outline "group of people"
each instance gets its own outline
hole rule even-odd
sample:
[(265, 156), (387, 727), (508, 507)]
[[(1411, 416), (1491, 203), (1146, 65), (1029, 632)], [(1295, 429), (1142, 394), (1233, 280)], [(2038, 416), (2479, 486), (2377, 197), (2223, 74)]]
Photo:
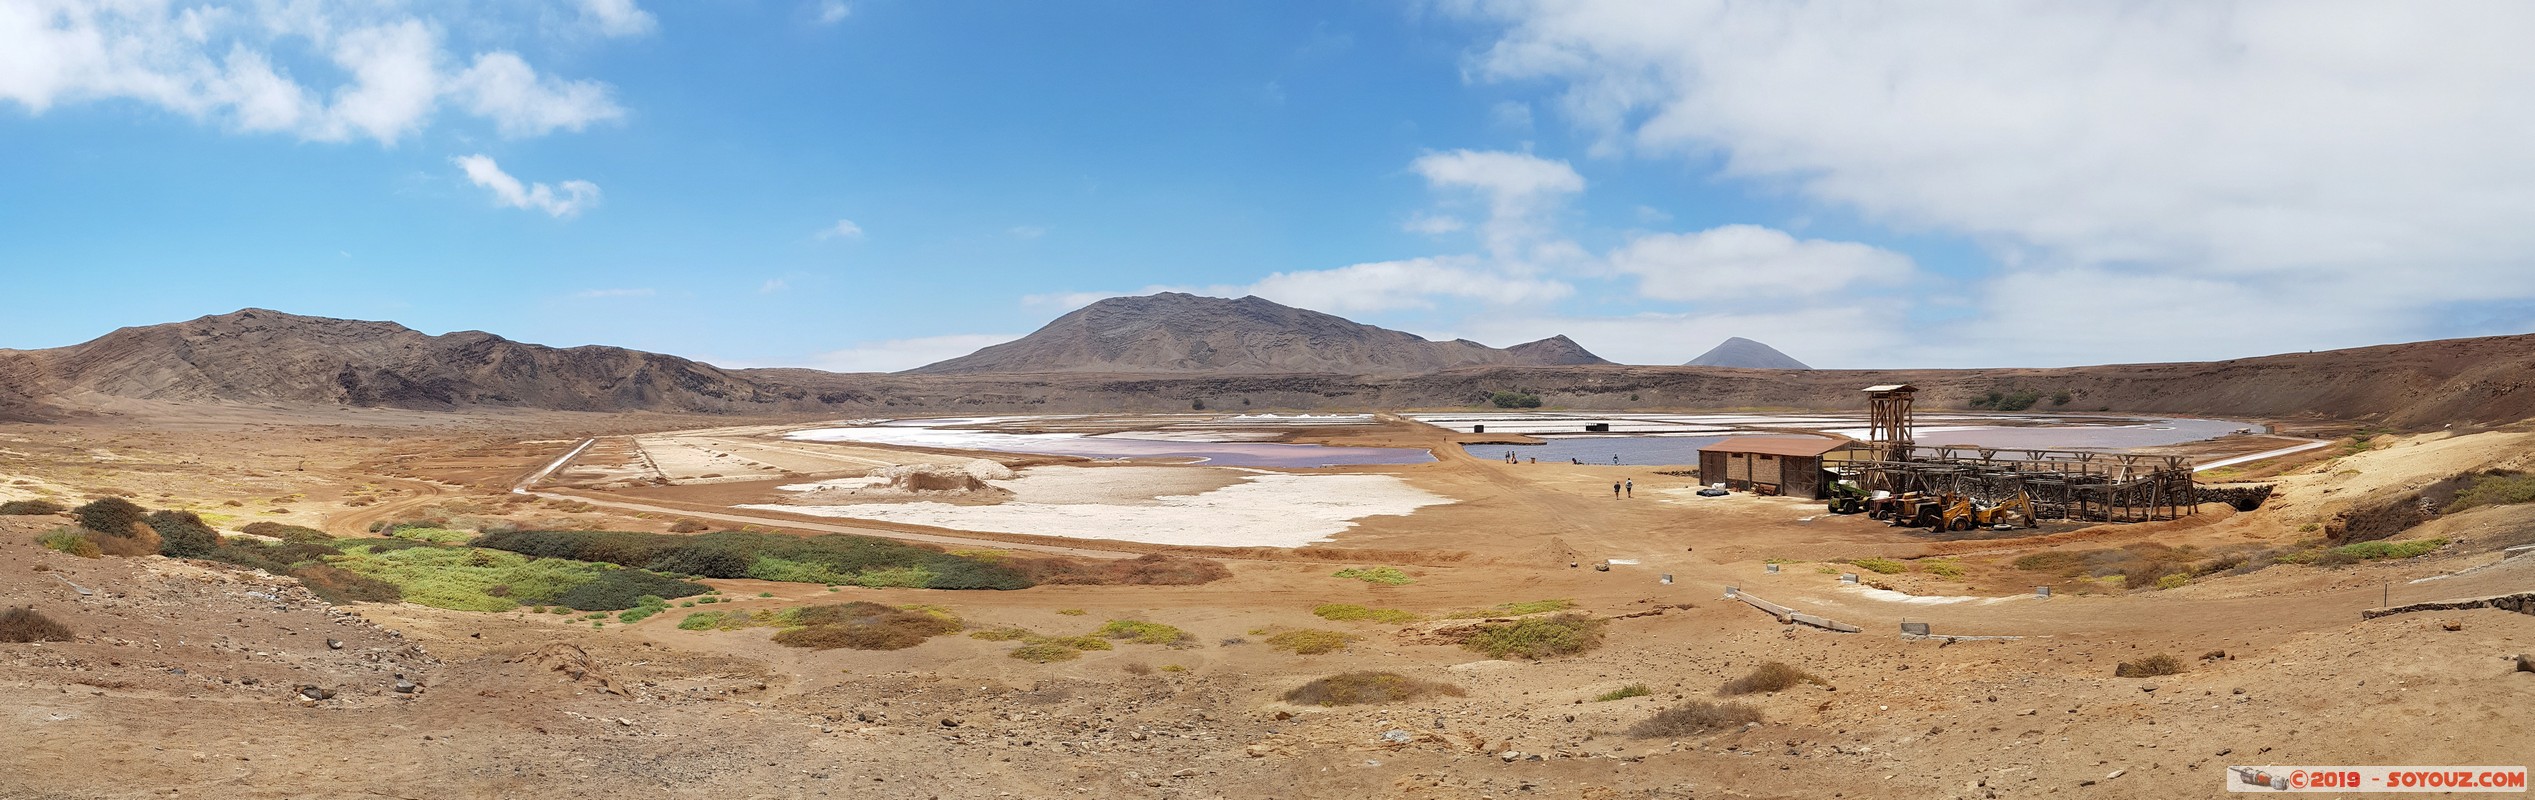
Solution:
[[(1614, 498), (1633, 497), (1634, 479), (1624, 479), (1613, 484)], [(1520, 463), (1513, 451), (1509, 450), (1503, 454), (1504, 463), (1513, 464)], [(1613, 465), (1620, 465), (1621, 457), (1615, 454), (1612, 458)], [(1581, 465), (1581, 459), (1570, 457), (1570, 463), (1576, 465)], [(1529, 459), (1530, 464), (1537, 464), (1537, 457)]]

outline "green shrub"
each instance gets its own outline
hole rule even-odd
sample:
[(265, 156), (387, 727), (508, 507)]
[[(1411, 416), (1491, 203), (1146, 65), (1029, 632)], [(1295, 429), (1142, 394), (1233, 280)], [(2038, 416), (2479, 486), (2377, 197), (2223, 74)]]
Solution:
[(43, 516), (60, 514), (65, 510), (63, 506), (53, 502), (44, 500), (14, 500), (0, 503), (0, 516)]
[(1413, 579), (1402, 571), (1393, 567), (1383, 566), (1366, 568), (1348, 568), (1337, 571), (1332, 577), (1361, 580), (1370, 583), (1396, 586), (1412, 583)]
[(1323, 604), (1312, 609), (1315, 616), (1334, 621), (1371, 621), (1389, 624), (1404, 624), (1419, 621), (1417, 615), (1394, 609), (1371, 608), (1352, 604)]
[(907, 566), (894, 568), (867, 570), (854, 576), (847, 582), (870, 588), (928, 588), (939, 576), (923, 566)]
[(972, 638), (989, 641), (1020, 641), (1037, 635), (1025, 629), (1007, 626), (998, 628), (974, 631), (969, 634)]
[(311, 543), (331, 541), (335, 538), (320, 530), (311, 528), (268, 521), (261, 521), (248, 524), (238, 529), (242, 533), (281, 539), (286, 541)]
[(1135, 620), (1111, 620), (1098, 631), (1100, 635), (1112, 639), (1126, 640), (1132, 643), (1159, 645), (1181, 645), (1194, 640), (1191, 635), (1176, 627), (1154, 622)]
[(1875, 557), (1844, 559), (1843, 562), (1879, 574), (1890, 575), (1909, 571), (1909, 565), (1905, 562), (1889, 558)]
[(1266, 643), (1273, 648), (1293, 652), (1300, 655), (1313, 655), (1329, 653), (1344, 649), (1359, 639), (1356, 635), (1342, 632), (1310, 629), (1282, 631), (1267, 638)]
[(547, 601), (581, 609), (602, 610), (623, 610), (643, 606), (646, 598), (657, 600), (699, 594), (706, 588), (702, 585), (638, 569), (615, 568), (598, 571), (590, 580), (568, 589)]
[[(1972, 408), (1988, 409), (2000, 411), (2021, 411), (2029, 409), (2044, 396), (2036, 390), (2020, 388), (2004, 392), (1993, 390), (1971, 400), (1969, 404)], [(2064, 404), (2059, 395), (2054, 397), (2055, 404)]]
[(1757, 708), (1741, 703), (1702, 701), (1690, 701), (1663, 711), (1631, 727), (1627, 733), (1634, 738), (1666, 738), (1696, 735), (1743, 726), (1761, 720), (1761, 714)]
[(1602, 642), (1605, 623), (1580, 613), (1568, 613), (1550, 617), (1535, 617), (1502, 624), (1482, 626), (1462, 642), (1465, 648), (1497, 658), (1517, 657), (1535, 659), (1579, 654), (1597, 648)]
[(1729, 696), (1758, 693), (1774, 693), (1805, 683), (1822, 684), (1822, 680), (1818, 677), (1787, 664), (1773, 661), (1762, 664), (1746, 675), (1728, 682), (1720, 687), (1718, 695)]
[(2163, 576), (2156, 581), (2156, 587), (2161, 590), (2173, 589), (2188, 585), (2191, 579), (2189, 574), (2177, 573)]
[(328, 560), (336, 566), (396, 585), (410, 602), (451, 610), (502, 611), (523, 605), (559, 605), (587, 611), (620, 611), (638, 606), (645, 595), (669, 598), (690, 596), (707, 591), (704, 586), (637, 569), (558, 558), (531, 558), (515, 553), (477, 548), (439, 547), (396, 539), (345, 545), (341, 556)]
[(149, 513), (144, 519), (151, 529), (161, 537), (160, 553), (171, 557), (194, 558), (207, 557), (220, 543), (221, 537), (196, 514), (188, 511), (163, 510)]
[(133, 536), (145, 522), (146, 510), (122, 497), (108, 496), (80, 506), (72, 511), (83, 528), (112, 536), (126, 537)]
[(1470, 619), (1517, 616), (1567, 610), (1576, 605), (1569, 599), (1545, 599), (1533, 601), (1504, 603), (1491, 608), (1457, 611), (1446, 615), (1446, 619)]
[(1595, 702), (1607, 702), (1642, 696), (1650, 696), (1654, 692), (1644, 684), (1632, 684), (1594, 697)]
[(1338, 706), (1389, 703), (1413, 700), (1433, 695), (1462, 696), (1466, 693), (1457, 686), (1413, 678), (1389, 672), (1357, 671), (1322, 677), (1289, 691), (1282, 696), (1285, 701), (1302, 705), (1323, 706)]
[(928, 611), (899, 609), (874, 603), (857, 601), (852, 603), (804, 607), (790, 617), (796, 625), (777, 632), (772, 640), (785, 646), (821, 649), (896, 650), (916, 646), (933, 637), (959, 630), (960, 622)]
[(669, 607), (665, 599), (657, 596), (646, 595), (638, 598), (636, 605), (619, 613), (618, 618), (620, 622), (631, 624), (666, 611)]
[(1025, 589), (1034, 582), (1014, 568), (973, 556), (957, 555), (908, 543), (862, 536), (830, 535), (807, 537), (734, 531), (687, 535), (597, 531), (513, 531), (488, 533), (475, 542), (479, 546), (535, 556), (602, 562), (663, 572), (713, 578), (751, 578), (825, 584), (853, 583), (863, 585), (942, 589)]
[(2535, 473), (2510, 473), (2504, 472), (2475, 477), (2473, 484), (2460, 491), (2448, 507), (2449, 511), (2460, 511), (2478, 506), (2535, 503)]
[(2334, 548), (2330, 551), (2332, 555), (2356, 561), (2388, 559), (2408, 559), (2427, 554), (2447, 544), (2445, 537), (2404, 541), (2374, 541), (2357, 543)]
[(465, 531), (419, 525), (391, 526), (385, 531), (392, 537), (436, 544), (463, 544), (476, 538), (478, 534)]
[(101, 558), (102, 550), (78, 529), (65, 526), (49, 530), (37, 536), (36, 541), (40, 546), (70, 555), (85, 558)]
[(1009, 657), (1035, 663), (1050, 663), (1078, 658), (1083, 651), (1055, 643), (1036, 643), (1022, 646), (1008, 653)]
[(1919, 568), (1925, 572), (1952, 579), (1960, 579), (1965, 573), (1964, 567), (1959, 561), (1951, 559), (1926, 559), (1918, 562)]
[(1489, 399), (1491, 404), (1499, 408), (1537, 408), (1542, 406), (1542, 399), (1536, 394), (1517, 391), (1496, 391), (1491, 394)]

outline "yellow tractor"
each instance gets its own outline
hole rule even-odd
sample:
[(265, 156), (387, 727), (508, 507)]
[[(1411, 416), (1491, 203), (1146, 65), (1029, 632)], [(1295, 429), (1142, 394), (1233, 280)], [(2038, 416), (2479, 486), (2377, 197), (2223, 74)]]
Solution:
[(1968, 498), (1948, 495), (1942, 504), (1922, 511), (1925, 520), (1924, 527), (1940, 531), (1968, 531), (1976, 525), (1977, 508), (1974, 502)]
[(2038, 528), (2038, 521), (2028, 495), (2020, 491), (2016, 496), (1994, 504), (1978, 504), (1972, 512), (1972, 523), (1979, 527), (2004, 527), (2019, 523), (2025, 528)]

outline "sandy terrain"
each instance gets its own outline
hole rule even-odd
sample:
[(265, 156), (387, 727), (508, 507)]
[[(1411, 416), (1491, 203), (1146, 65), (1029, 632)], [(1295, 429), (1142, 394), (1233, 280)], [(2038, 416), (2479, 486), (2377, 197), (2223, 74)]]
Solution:
[[(2453, 544), (2422, 558), (2331, 568), (2286, 565), (2159, 590), (2022, 570), (2020, 556), (2138, 546), (2278, 546), (2318, 534), (2305, 530), (2467, 470), (2531, 465), (2535, 432), (2378, 436), (2375, 449), (2305, 454), (2264, 508), (2132, 526), (2057, 526), (2000, 539), (1900, 530), (1784, 498), (1687, 496), (1693, 480), (1630, 467), (1506, 464), (1460, 455), (1453, 433), (1387, 422), (1314, 430), (1307, 441), (1434, 448), (1439, 463), (1256, 475), (1202, 468), (1025, 466), (1010, 500), (925, 513), (1020, 514), (986, 540), (1084, 546), (1063, 525), (1134, 525), (1133, 513), (1191, 513), (1170, 498), (1219, 496), (1251, 486), (1324, 488), (1199, 510), (1224, 530), (1327, 527), (1308, 506), (1374, 484), (1451, 501), (1358, 518), (1322, 545), (1223, 549), (1127, 542), (1105, 548), (1218, 555), (1233, 577), (1200, 586), (1045, 586), (999, 593), (712, 581), (741, 610), (859, 599), (942, 606), (973, 630), (1009, 625), (1073, 635), (1115, 618), (1161, 621), (1194, 634), (1183, 648), (1129, 643), (1050, 665), (1006, 658), (1012, 644), (952, 635), (893, 652), (776, 647), (763, 630), (679, 631), (680, 611), (600, 631), (552, 614), (449, 612), (410, 604), (324, 607), (263, 576), (158, 557), (79, 559), (28, 543), (62, 519), (0, 517), (0, 606), (30, 604), (74, 629), (73, 642), (0, 645), (0, 753), (0, 797), (879, 797), (1554, 797), (2166, 797), (2218, 795), (2227, 764), (2535, 764), (2535, 674), (2512, 672), (2507, 656), (2535, 650), (2535, 617), (2492, 610), (2359, 618), (2377, 604), (2535, 589), (2535, 557), (2503, 561), (2500, 547), (2535, 542), (2535, 505), (2440, 515), (2399, 538), (2447, 537)], [(358, 417), (294, 424), (268, 418), (0, 426), (0, 493), (74, 500), (111, 487), (150, 505), (211, 509), (224, 527), (272, 518), (358, 534), (369, 522), (432, 515), (660, 532), (679, 519), (873, 468), (821, 447), (794, 463), (753, 434), (657, 434), (728, 423), (564, 415), (423, 426)], [(1316, 619), (1314, 605), (1351, 602), (1427, 616), (1554, 597), (1610, 621), (1604, 647), (1577, 657), (1505, 662), (1402, 634), (1404, 626)], [(552, 497), (508, 497), (507, 486), (589, 436), (685, 440), (678, 448), (762, 465), (754, 481), (634, 486), (576, 465)], [(1765, 659), (1799, 665), (1827, 683), (1748, 698), (1761, 722), (1716, 733), (1636, 740), (1623, 731), (1664, 706), (1704, 697)], [(1278, 697), (1313, 677), (1371, 667), (1454, 684), (1466, 695), (1376, 706), (1298, 707)], [(820, 532), (811, 523), (949, 537), (992, 517), (814, 521), (770, 510), (743, 518), (768, 529)], [(1843, 585), (1835, 559), (1949, 557), (1959, 577), (1919, 570)], [(1789, 625), (1722, 596), (1726, 586), (1864, 628), (1848, 635)], [(1267, 633), (1300, 627), (1361, 635), (1343, 651), (1305, 657), (1264, 645)], [(2182, 675), (2116, 679), (2114, 663), (2160, 652), (2191, 665)], [(1331, 576), (1338, 566), (1397, 566), (1413, 582), (1391, 587)], [(2027, 636), (1952, 644), (1899, 638), (1904, 620), (1947, 633)], [(1597, 703), (1596, 696), (1633, 683), (1651, 695)], [(301, 701), (297, 685), (329, 687), (332, 700)], [(890, 459), (975, 455), (886, 450)], [(1620, 479), (1636, 480), (1637, 497), (1609, 496)], [(1091, 513), (1062, 524), (1064, 500)], [(701, 480), (711, 458), (680, 468)]]

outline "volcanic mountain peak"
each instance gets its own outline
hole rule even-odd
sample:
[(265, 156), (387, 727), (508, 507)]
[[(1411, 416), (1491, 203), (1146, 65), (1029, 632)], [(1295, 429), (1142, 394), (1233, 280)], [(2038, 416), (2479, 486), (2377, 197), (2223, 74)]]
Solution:
[(1763, 343), (1740, 337), (1731, 337), (1685, 365), (1690, 366), (1729, 367), (1736, 368), (1810, 370), (1809, 366)]
[(1107, 298), (1060, 317), (1027, 337), (910, 371), (919, 374), (1058, 372), (1171, 373), (1196, 372), (1259, 374), (1282, 373), (1406, 374), (1477, 365), (1564, 365), (1609, 363), (1561, 336), (1501, 350), (1466, 340), (1436, 342), (1411, 334), (1358, 323), (1334, 315), (1288, 306), (1254, 296), (1231, 299), (1165, 292), (1146, 296)]
[(475, 330), (432, 336), (395, 323), (315, 317), (251, 308), (177, 323), (123, 328), (77, 346), (15, 354), (25, 370), (37, 374), (46, 392), (56, 396), (86, 395), (186, 402), (284, 403), (420, 409), (498, 406), (594, 411), (645, 410), (719, 410), (771, 400), (759, 386), (709, 365), (680, 358), (610, 347), (557, 348), (516, 342)]

